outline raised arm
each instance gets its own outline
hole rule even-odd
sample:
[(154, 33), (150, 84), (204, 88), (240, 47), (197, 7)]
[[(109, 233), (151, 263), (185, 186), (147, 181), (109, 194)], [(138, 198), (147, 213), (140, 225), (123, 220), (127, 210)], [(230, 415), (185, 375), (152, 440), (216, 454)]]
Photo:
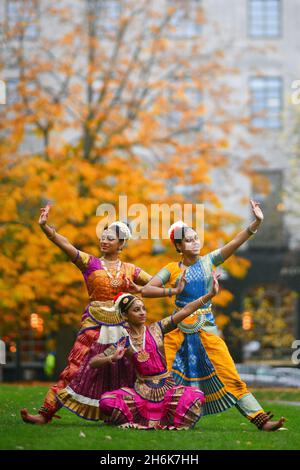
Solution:
[(219, 289), (218, 278), (219, 280), (220, 275), (217, 275), (214, 271), (213, 273), (213, 283), (212, 290), (207, 294), (199, 298), (194, 301), (189, 303), (175, 314), (172, 317), (173, 323), (176, 325), (182, 321), (191, 314), (204, 305), (210, 300), (218, 293)]
[(48, 238), (50, 240), (64, 252), (68, 255), (68, 256), (72, 261), (76, 258), (77, 254), (77, 250), (68, 240), (68, 239), (56, 232), (54, 228), (49, 226), (47, 223), (50, 207), (48, 204), (45, 208), (41, 208), (41, 212), (39, 220), (39, 224), (42, 230)]
[(221, 250), (221, 254), (224, 261), (227, 259), (244, 243), (254, 234), (255, 234), (259, 226), (264, 218), (262, 210), (260, 208), (258, 203), (252, 200), (250, 200), (251, 205), (252, 209), (255, 219), (248, 227), (236, 235), (236, 237), (224, 246)]
[(154, 276), (146, 285), (142, 286), (138, 286), (132, 281), (128, 279), (127, 281), (128, 283), (127, 288), (129, 292), (134, 293), (138, 293), (142, 294), (142, 297), (151, 298), (170, 297), (174, 295), (179, 295), (182, 291), (186, 283), (185, 272), (184, 271), (176, 287), (174, 288), (167, 288), (163, 287), (163, 282), (160, 277)]

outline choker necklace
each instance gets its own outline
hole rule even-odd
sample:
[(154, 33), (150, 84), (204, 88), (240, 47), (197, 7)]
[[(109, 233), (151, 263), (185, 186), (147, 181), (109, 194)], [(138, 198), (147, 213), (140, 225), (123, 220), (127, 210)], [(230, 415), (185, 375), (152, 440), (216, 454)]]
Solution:
[(122, 283), (120, 279), (119, 280), (121, 268), (122, 263), (121, 260), (118, 260), (116, 264), (117, 266), (117, 271), (115, 276), (113, 276), (107, 267), (105, 258), (102, 257), (101, 259), (103, 267), (106, 272), (106, 273), (110, 279), (110, 283), (112, 287), (119, 287), (121, 284)]
[[(149, 359), (150, 355), (149, 354), (145, 349), (146, 328), (145, 326), (144, 329), (144, 330), (142, 344), (142, 349), (139, 350), (135, 348), (135, 347), (132, 342), (130, 335), (129, 333), (129, 337), (131, 346), (134, 351), (137, 352), (137, 358), (138, 362), (145, 362)], [(140, 335), (139, 335), (140, 337), (142, 336)]]

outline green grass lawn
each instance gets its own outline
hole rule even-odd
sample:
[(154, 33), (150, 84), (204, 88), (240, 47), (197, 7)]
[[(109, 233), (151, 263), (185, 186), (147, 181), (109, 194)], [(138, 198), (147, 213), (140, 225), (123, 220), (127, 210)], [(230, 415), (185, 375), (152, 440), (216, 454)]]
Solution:
[(266, 410), (272, 410), (276, 417), (283, 415), (287, 418), (285, 425), (287, 429), (273, 433), (260, 432), (244, 418), (239, 413), (235, 408), (221, 414), (202, 418), (194, 429), (187, 431), (151, 431), (123, 430), (99, 423), (85, 421), (66, 410), (60, 410), (61, 420), (54, 420), (51, 424), (44, 426), (27, 425), (22, 422), (19, 413), (20, 408), (26, 407), (32, 412), (39, 408), (48, 386), (0, 385), (0, 449), (25, 450), (47, 449), (72, 450), (125, 450), (213, 450), (222, 449), (226, 450), (237, 449), (242, 450), (247, 449), (284, 450), (300, 449), (300, 407), (294, 403), (300, 401), (300, 391), (258, 390), (255, 394), (261, 401)]

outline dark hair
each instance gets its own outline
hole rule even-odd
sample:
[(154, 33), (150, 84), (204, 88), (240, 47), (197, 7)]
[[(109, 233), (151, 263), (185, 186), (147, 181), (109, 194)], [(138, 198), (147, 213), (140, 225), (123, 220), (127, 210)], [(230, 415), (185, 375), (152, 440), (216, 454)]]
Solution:
[[(115, 227), (116, 233), (118, 238), (120, 241), (124, 241), (126, 238), (126, 234), (118, 225), (116, 226)], [(131, 228), (129, 224), (130, 223), (124, 222), (127, 226), (129, 229), (131, 234)]]
[[(114, 231), (119, 241), (123, 241), (127, 239), (126, 234), (122, 229), (122, 228), (117, 225), (115, 225), (112, 227), (111, 228), (108, 224), (104, 227), (104, 231), (105, 230), (109, 229)], [(132, 231), (130, 225), (128, 222), (125, 222), (121, 221), (128, 227), (130, 231), (130, 234)]]
[(188, 226), (183, 226), (185, 227), (179, 227), (175, 228), (174, 232), (174, 236), (173, 241), (175, 248), (178, 253), (181, 253), (180, 249), (178, 248), (177, 244), (182, 242), (182, 241), (185, 237), (186, 232), (189, 230), (193, 230), (193, 228)]
[(133, 304), (135, 300), (139, 300), (136, 296), (129, 294), (128, 294), (120, 301), (119, 306), (119, 307), (121, 314), (123, 314), (127, 313), (127, 312), (132, 304)]

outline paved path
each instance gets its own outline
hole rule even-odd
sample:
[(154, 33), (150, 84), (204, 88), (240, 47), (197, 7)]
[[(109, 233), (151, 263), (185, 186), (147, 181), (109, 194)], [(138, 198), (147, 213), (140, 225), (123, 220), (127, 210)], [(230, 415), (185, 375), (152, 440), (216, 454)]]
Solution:
[(300, 407), (300, 402), (298, 401), (292, 401), (276, 400), (263, 400), (269, 403), (272, 403), (286, 405), (296, 406)]

